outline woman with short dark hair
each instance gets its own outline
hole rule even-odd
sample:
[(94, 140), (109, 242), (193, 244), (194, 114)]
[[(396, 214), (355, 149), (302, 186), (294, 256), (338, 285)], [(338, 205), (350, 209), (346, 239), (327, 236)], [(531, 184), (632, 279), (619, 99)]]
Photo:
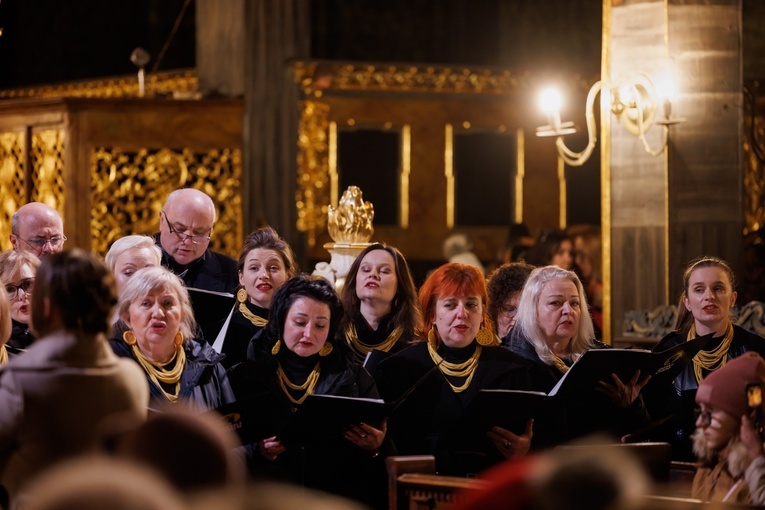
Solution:
[(306, 445), (286, 435), (292, 414), (299, 410), (309, 396), (323, 394), (347, 397), (378, 398), (375, 382), (360, 365), (350, 362), (347, 351), (335, 337), (343, 312), (341, 303), (331, 284), (321, 277), (298, 275), (285, 282), (273, 295), (268, 324), (251, 342), (255, 345), (272, 345), (268, 352), (251, 347), (248, 361), (237, 365), (230, 370), (230, 377), (238, 400), (267, 395), (270, 402), (276, 401), (259, 412), (263, 422), (273, 424), (276, 435), (261, 440), (247, 448), (249, 469), (254, 476), (280, 479), (357, 499), (380, 508), (385, 508), (385, 474), (380, 453), (386, 433), (386, 425), (363, 423), (349, 424), (347, 430)]

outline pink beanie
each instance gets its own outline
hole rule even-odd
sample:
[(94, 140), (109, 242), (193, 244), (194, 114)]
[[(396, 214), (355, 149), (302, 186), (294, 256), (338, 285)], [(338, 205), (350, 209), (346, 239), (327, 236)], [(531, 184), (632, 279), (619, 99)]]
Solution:
[(747, 413), (748, 408), (746, 393), (746, 387), (750, 384), (760, 384), (765, 393), (765, 362), (756, 352), (747, 352), (732, 360), (728, 361), (726, 365), (709, 374), (700, 384), (696, 396), (696, 402), (708, 404), (716, 409), (722, 410), (737, 418)]

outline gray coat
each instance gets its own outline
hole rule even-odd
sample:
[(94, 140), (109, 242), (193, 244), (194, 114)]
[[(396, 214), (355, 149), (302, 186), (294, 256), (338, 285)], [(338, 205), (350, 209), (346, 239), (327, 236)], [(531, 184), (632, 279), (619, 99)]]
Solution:
[(57, 461), (83, 453), (92, 446), (104, 418), (120, 413), (131, 419), (144, 419), (147, 412), (148, 389), (141, 368), (131, 361), (120, 359), (114, 354), (103, 336), (78, 337), (72, 332), (58, 331), (33, 343), (25, 353), (15, 357), (0, 369), (0, 479), (12, 498), (18, 494), (26, 482)]

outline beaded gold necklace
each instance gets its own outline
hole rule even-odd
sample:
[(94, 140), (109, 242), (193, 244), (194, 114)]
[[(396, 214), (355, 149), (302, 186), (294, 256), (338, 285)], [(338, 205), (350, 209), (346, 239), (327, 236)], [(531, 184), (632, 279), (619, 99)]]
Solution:
[(265, 319), (251, 312), (244, 302), (241, 302), (239, 306), (239, 310), (242, 315), (250, 321), (254, 326), (259, 327), (265, 327), (268, 322), (268, 319)]
[(5, 344), (3, 344), (0, 348), (0, 365), (3, 365), (7, 363), (9, 359), (9, 357)]
[(479, 359), (482, 349), (480, 345), (476, 345), (474, 353), (465, 361), (461, 363), (453, 363), (445, 361), (437, 352), (429, 340), (427, 345), (430, 356), (433, 361), (444, 375), (455, 377), (466, 377), (465, 382), (460, 386), (456, 386), (447, 379), (447, 381), (454, 393), (460, 393), (466, 390), (469, 386), (472, 380), (478, 365)]
[(368, 353), (375, 349), (388, 352), (400, 338), (403, 332), (402, 327), (396, 327), (384, 341), (378, 344), (366, 344), (359, 339), (356, 328), (354, 324), (350, 324), (346, 330), (345, 335), (346, 340), (354, 355), (359, 362), (363, 361)]
[[(277, 376), (279, 384), (282, 390), (287, 397), (293, 404), (298, 405), (302, 404), (309, 395), (313, 394), (319, 379), (321, 369), (320, 368), (320, 364), (318, 361), (317, 364), (308, 376), (305, 382), (301, 385), (297, 385), (291, 382), (286, 374), (283, 370), (280, 363), (277, 368)], [(304, 391), (303, 395), (300, 398), (296, 399), (292, 396), (288, 388), (295, 391)]]
[[(170, 370), (165, 370), (163, 365), (158, 364), (148, 359), (135, 344), (131, 348), (134, 356), (138, 362), (146, 372), (150, 379), (161, 391), (168, 401), (175, 404), (178, 400), (180, 389), (180, 380), (185, 364), (186, 359), (185, 352), (182, 346), (177, 346), (175, 354), (165, 365), (169, 364), (175, 359), (176, 361), (175, 366)], [(174, 393), (169, 393), (165, 391), (160, 383), (171, 384), (175, 384), (175, 388)]]
[[(726, 332), (722, 341), (718, 347), (711, 351), (699, 350), (693, 359), (694, 369), (694, 373), (698, 383), (703, 379), (703, 374), (702, 370), (712, 371), (725, 366), (727, 359), (727, 354), (733, 339), (734, 333), (733, 325), (729, 322)], [(686, 339), (688, 341), (697, 338), (695, 324), (692, 324)]]

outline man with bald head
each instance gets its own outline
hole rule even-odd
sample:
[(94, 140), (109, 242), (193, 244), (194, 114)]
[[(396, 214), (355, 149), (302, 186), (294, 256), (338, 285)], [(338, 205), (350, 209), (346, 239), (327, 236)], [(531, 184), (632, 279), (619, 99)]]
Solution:
[(229, 257), (209, 249), (209, 243), (217, 214), (213, 201), (206, 193), (190, 188), (174, 190), (167, 198), (163, 209), (160, 213), (160, 232), (154, 237), (162, 250), (162, 264), (181, 277), (188, 287), (220, 292), (232, 292), (238, 284), (238, 278), (236, 261)]
[(61, 252), (67, 239), (63, 231), (63, 220), (59, 212), (44, 203), (36, 202), (29, 202), (14, 213), (11, 220), (11, 233), (9, 237), (14, 250), (28, 251), (39, 257), (52, 253)]

